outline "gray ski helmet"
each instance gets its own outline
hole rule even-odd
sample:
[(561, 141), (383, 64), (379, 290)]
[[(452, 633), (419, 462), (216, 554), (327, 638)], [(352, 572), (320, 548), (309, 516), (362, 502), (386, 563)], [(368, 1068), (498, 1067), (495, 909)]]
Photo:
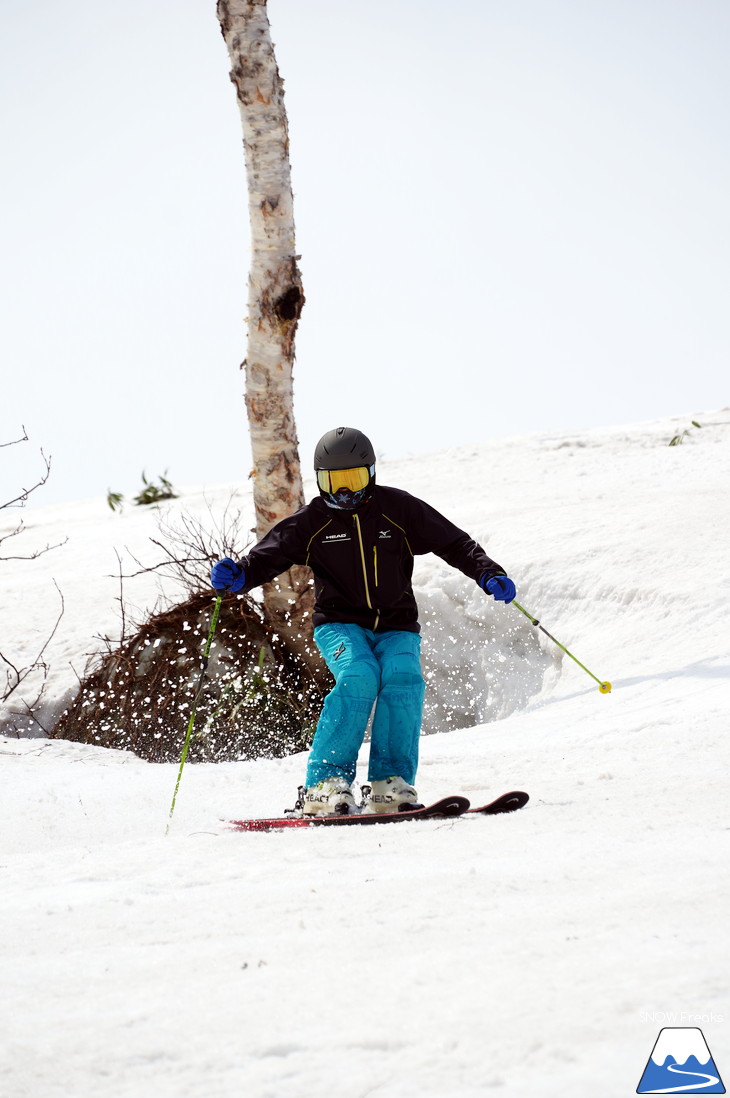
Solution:
[(359, 430), (347, 427), (339, 427), (326, 433), (320, 440), (315, 448), (314, 461), (314, 470), (335, 470), (353, 468), (361, 466), (369, 467), (375, 464), (375, 452), (369, 439)]
[(315, 448), (314, 463), (320, 494), (326, 505), (340, 511), (354, 511), (370, 500), (375, 483), (375, 454), (369, 439), (361, 432), (353, 428), (339, 427), (325, 434)]

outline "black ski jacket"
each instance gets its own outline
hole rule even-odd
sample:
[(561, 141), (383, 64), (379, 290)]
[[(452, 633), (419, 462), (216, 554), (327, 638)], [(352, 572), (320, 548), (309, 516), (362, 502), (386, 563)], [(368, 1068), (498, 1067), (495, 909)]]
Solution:
[(319, 496), (271, 529), (240, 561), (246, 572), (245, 592), (271, 580), (294, 564), (310, 566), (314, 575), (315, 593), (314, 625), (339, 622), (353, 623), (377, 632), (395, 629), (419, 632), (418, 611), (411, 584), (414, 556), (432, 552), (478, 582), (483, 575), (505, 574), (477, 542), (429, 505), (404, 491), (376, 484), (370, 501), (352, 513), (329, 508)]

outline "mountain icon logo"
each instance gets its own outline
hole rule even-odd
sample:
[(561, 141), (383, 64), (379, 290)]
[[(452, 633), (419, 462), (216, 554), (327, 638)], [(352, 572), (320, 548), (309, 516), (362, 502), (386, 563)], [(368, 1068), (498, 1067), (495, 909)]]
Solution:
[(725, 1094), (726, 1091), (703, 1034), (699, 1028), (690, 1027), (666, 1028), (660, 1031), (636, 1092), (638, 1094)]

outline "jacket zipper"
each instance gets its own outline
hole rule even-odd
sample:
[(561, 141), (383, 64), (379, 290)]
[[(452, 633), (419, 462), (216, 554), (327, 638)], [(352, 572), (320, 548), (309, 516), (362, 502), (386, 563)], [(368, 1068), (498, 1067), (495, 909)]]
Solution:
[(377, 549), (377, 545), (373, 545), (373, 554), (374, 576), (375, 587), (379, 586), (378, 585), (378, 568)]
[[(354, 514), (353, 516), (358, 535), (359, 547), (364, 579), (366, 600), (368, 606), (371, 610), (375, 610), (370, 597), (370, 593), (367, 575), (366, 562), (361, 527), (358, 514)], [(380, 613), (376, 609), (373, 631), (377, 629)]]

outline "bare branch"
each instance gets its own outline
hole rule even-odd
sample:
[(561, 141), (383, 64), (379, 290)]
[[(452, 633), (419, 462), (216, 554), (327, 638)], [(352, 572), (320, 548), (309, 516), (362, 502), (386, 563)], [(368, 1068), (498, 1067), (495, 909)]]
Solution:
[[(44, 462), (46, 471), (41, 477), (36, 484), (27, 489), (23, 489), (19, 495), (12, 499), (4, 503), (0, 504), (0, 510), (18, 505), (23, 507), (31, 494), (46, 483), (50, 475), (51, 467), (51, 458), (46, 456), (41, 447), (40, 452)], [(8, 443), (7, 445), (11, 445), (15, 443)], [(15, 440), (21, 442), (25, 440)]]
[(16, 445), (25, 441), (29, 440), (25, 427), (21, 424), (21, 428), (23, 432), (23, 437), (19, 439), (13, 440), (8, 442), (0, 443), (0, 448)]
[(0, 700), (6, 701), (22, 680), (24, 673), (20, 670), (0, 651), (0, 660), (5, 666), (5, 673), (6, 681), (5, 688)]
[[(36, 679), (32, 701), (25, 697), (19, 700), (26, 716), (46, 732), (37, 717), (37, 711), (44, 694), (50, 668), (46, 658), (46, 652), (56, 634), (65, 610), (64, 597), (57, 583), (53, 580), (60, 599), (60, 609), (55, 623), (35, 656), (24, 667), (0, 652), (0, 674), (4, 674), (4, 684), (0, 686), (0, 701), (5, 702), (13, 696), (20, 686), (32, 678)], [(45, 472), (33, 487), (24, 489), (14, 498), (0, 505), (0, 510), (24, 505), (31, 494), (47, 482), (51, 469), (51, 460), (41, 448), (40, 452), (45, 466)], [(66, 543), (68, 538), (60, 542), (25, 554), (0, 557), (0, 561), (33, 560)], [(25, 528), (22, 519), (16, 527), (0, 537), (0, 545), (24, 532)], [(11, 446), (28, 440), (27, 430), (22, 426), (23, 437), (0, 445), (2, 447)], [(21, 735), (16, 721), (15, 732)], [(11, 713), (11, 717), (19, 717), (20, 713)]]
[(210, 527), (188, 513), (182, 513), (174, 523), (165, 515), (158, 516), (157, 524), (161, 537), (148, 539), (162, 555), (162, 559), (152, 564), (145, 564), (127, 548), (128, 556), (137, 567), (136, 571), (120, 574), (120, 578), (129, 579), (148, 574), (172, 577), (190, 596), (209, 590), (209, 568), (216, 560), (242, 552), (243, 519), (240, 509), (232, 511), (233, 493), (219, 518), (214, 514), (210, 504), (206, 499)]
[[(69, 540), (67, 535), (61, 542), (53, 544), (47, 544), (44, 548), (36, 550), (32, 553), (9, 556), (0, 556), (0, 561), (23, 560), (34, 560), (54, 549), (61, 547), (66, 544)], [(15, 530), (0, 538), (0, 544), (9, 539), (23, 532), (25, 527), (22, 521)]]
[(124, 579), (122, 571), (122, 560), (119, 551), (115, 549), (115, 554), (117, 558), (118, 565), (119, 585), (119, 594), (116, 601), (119, 601), (120, 610), (121, 626), (120, 645), (124, 645), (126, 638), (126, 626), (127, 622), (126, 611), (126, 606), (124, 598), (124, 589), (123, 585)]
[(61, 606), (58, 616), (54, 625), (37, 654), (29, 664), (23, 667), (19, 667), (12, 663), (4, 654), (0, 652), (0, 660), (4, 664), (5, 684), (0, 700), (6, 702), (18, 688), (23, 683), (33, 675), (40, 675), (40, 682), (35, 689), (35, 694), (31, 701), (21, 698), (21, 704), (30, 718), (42, 728), (37, 718), (36, 713), (44, 694), (50, 668), (45, 658), (45, 654), (48, 647), (55, 635), (65, 611), (65, 604), (63, 594), (54, 579), (54, 583), (60, 599)]
[[(0, 544), (9, 539), (18, 535), (23, 532), (24, 528), (24, 522), (22, 518), (18, 525), (15, 529), (8, 532), (7, 534), (0, 536)], [(18, 559), (16, 558), (1, 558), (4, 559)]]
[[(51, 458), (46, 456), (42, 447), (40, 451), (45, 467), (45, 474), (30, 488), (24, 489), (14, 498), (0, 505), (0, 510), (17, 506), (23, 507), (31, 494), (46, 483), (51, 471)], [(0, 561), (23, 560), (33, 560), (56, 548), (66, 544), (68, 537), (61, 542), (53, 544), (48, 544), (43, 548), (30, 553), (7, 556), (0, 556)], [(25, 528), (22, 518), (16, 527), (0, 537), (0, 546), (6, 541), (23, 533)], [(23, 438), (4, 443), (0, 443), (0, 447), (12, 446), (28, 440), (27, 432), (23, 425)]]
[(33, 703), (28, 704), (23, 698), (22, 703), (26, 710), (26, 716), (35, 724), (39, 727), (44, 734), (45, 738), (52, 738), (52, 732), (43, 725), (39, 719), (35, 710), (40, 700), (41, 696), (40, 693)]

